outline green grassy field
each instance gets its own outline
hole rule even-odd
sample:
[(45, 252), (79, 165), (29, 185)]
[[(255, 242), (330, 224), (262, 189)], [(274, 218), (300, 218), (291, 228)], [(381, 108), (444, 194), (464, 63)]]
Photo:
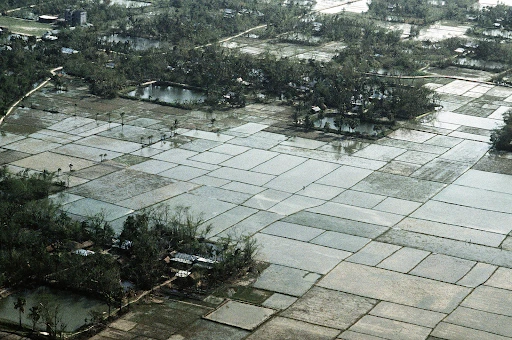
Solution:
[(11, 32), (20, 34), (29, 35), (33, 35), (39, 37), (47, 31), (52, 29), (52, 26), (49, 24), (40, 23), (35, 21), (30, 20), (26, 20), (5, 16), (0, 16), (0, 27), (7, 27)]

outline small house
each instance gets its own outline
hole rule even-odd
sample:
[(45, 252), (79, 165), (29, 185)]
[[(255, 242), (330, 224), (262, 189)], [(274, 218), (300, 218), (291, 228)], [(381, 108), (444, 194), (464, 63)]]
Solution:
[(311, 111), (312, 114), (317, 114), (321, 112), (323, 110), (318, 106), (312, 106)]
[(73, 252), (75, 253), (75, 254), (83, 256), (87, 256), (95, 254), (95, 252), (90, 250), (83, 249), (79, 249)]
[(232, 9), (227, 8), (225, 9), (224, 10), (224, 18), (233, 18), (235, 15), (235, 11)]
[(63, 47), (61, 49), (61, 53), (64, 54), (69, 54), (69, 55), (78, 53), (78, 51), (71, 48)]

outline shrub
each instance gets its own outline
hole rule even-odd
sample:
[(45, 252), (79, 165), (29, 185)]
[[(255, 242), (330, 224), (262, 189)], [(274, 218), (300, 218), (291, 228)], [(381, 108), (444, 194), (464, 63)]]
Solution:
[(494, 149), (499, 150), (508, 151), (512, 151), (512, 112), (510, 110), (504, 114), (504, 121), (505, 125), (502, 127), (494, 130), (491, 135), (491, 140)]

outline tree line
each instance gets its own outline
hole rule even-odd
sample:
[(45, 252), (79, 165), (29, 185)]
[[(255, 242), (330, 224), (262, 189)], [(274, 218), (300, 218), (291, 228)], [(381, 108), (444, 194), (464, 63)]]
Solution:
[[(177, 41), (176, 45), (143, 51), (136, 51), (126, 44), (114, 44), (100, 38), (106, 31), (98, 26), (61, 31), (58, 41), (44, 43), (45, 61), (52, 66), (63, 65), (65, 72), (83, 78), (88, 82), (92, 93), (107, 98), (115, 97), (120, 89), (150, 80), (156, 80), (183, 83), (202, 88), (208, 93), (206, 104), (214, 108), (220, 105), (243, 106), (248, 98), (253, 98), (261, 92), (268, 96), (306, 101), (312, 105), (323, 104), (338, 109), (351, 107), (351, 97), (363, 95), (367, 97), (377, 92), (384, 93), (412, 91), (422, 99), (429, 99), (432, 94), (393, 82), (383, 85), (365, 74), (370, 73), (385, 73), (395, 75), (414, 75), (420, 67), (430, 64), (441, 66), (450, 65), (453, 53), (452, 44), (442, 42), (435, 47), (421, 42), (400, 40), (400, 32), (390, 31), (365, 18), (343, 14), (331, 16), (304, 16), (309, 8), (291, 2), (286, 6), (273, 7), (265, 2), (253, 1), (242, 3), (235, 1), (203, 1), (196, 4), (201, 10), (193, 11), (188, 2), (174, 1), (159, 1), (153, 5), (161, 9), (153, 16), (134, 13), (145, 9), (129, 9), (114, 21), (114, 26), (121, 21), (137, 19), (141, 22), (151, 22), (148, 27), (157, 27), (158, 32), (149, 33), (141, 29), (130, 33), (157, 35), (164, 40), (177, 29), (168, 28), (169, 20), (180, 18), (199, 23), (210, 15), (218, 16), (222, 22), (233, 19), (224, 12), (225, 8), (233, 9), (235, 18), (251, 17), (264, 22), (272, 15), (277, 15), (275, 24), (269, 24), (262, 34), (274, 34), (283, 30), (300, 33), (304, 31), (325, 41), (339, 41), (347, 46), (338, 50), (336, 56), (329, 62), (281, 58), (269, 53), (263, 56), (253, 56), (213, 45), (201, 48), (193, 48), (188, 38)], [(372, 112), (380, 114), (389, 108), (397, 112), (386, 112), (398, 118), (406, 116), (398, 105), (405, 105), (404, 101), (396, 101), (391, 105), (373, 105), (378, 108)], [(60, 51), (61, 47), (69, 47), (80, 52), (72, 55), (63, 55)], [(424, 112), (423, 106), (415, 110), (416, 105), (408, 107), (414, 110), (407, 115), (414, 116)], [(101, 7), (107, 13), (115, 13), (117, 6)], [(186, 30), (201, 35), (199, 27), (187, 27)], [(211, 39), (202, 37), (192, 41), (207, 42)], [(221, 30), (216, 33), (216, 38), (229, 32)], [(154, 25), (159, 19), (165, 27)], [(131, 31), (135, 27), (131, 22), (128, 26)], [(48, 2), (56, 6), (60, 1)], [(229, 93), (229, 101), (222, 99)], [(95, 6), (106, 6), (92, 1)], [(106, 68), (107, 63), (115, 67)]]
[(384, 20), (408, 22), (418, 24), (429, 24), (441, 20), (450, 20), (465, 21), (467, 15), (478, 1), (472, 0), (455, 0), (451, 1), (437, 0), (396, 0), (392, 1), (380, 0), (372, 0), (369, 6), (369, 14), (379, 19)]

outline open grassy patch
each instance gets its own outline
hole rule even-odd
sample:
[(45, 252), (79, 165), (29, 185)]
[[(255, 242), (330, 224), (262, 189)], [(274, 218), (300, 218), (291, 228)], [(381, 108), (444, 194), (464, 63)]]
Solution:
[(27, 20), (21, 19), (5, 16), (0, 16), (0, 26), (9, 28), (8, 29), (12, 32), (27, 35), (31, 35), (39, 37), (47, 31), (52, 29), (52, 26), (49, 24), (40, 23), (32, 20)]
[(273, 293), (266, 291), (260, 290), (249, 286), (225, 286), (218, 290), (213, 294), (216, 296), (238, 300), (244, 301), (255, 304), (260, 304), (268, 298)]

